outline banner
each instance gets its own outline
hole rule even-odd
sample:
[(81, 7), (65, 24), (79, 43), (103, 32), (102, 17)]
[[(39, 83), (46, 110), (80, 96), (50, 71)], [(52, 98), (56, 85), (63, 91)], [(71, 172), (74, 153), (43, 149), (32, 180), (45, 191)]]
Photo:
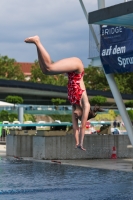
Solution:
[(124, 27), (108, 26), (103, 25), (101, 28), (100, 33), (101, 31), (101, 40), (100, 55), (101, 61), (102, 63), (106, 74), (114, 73), (118, 73), (133, 72), (133, 31), (130, 29)]

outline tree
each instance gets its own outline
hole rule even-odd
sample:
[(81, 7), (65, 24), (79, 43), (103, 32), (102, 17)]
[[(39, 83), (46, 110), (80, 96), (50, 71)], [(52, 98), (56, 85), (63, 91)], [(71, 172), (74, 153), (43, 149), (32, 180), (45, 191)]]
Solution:
[(8, 111), (2, 110), (0, 113), (0, 121), (8, 121), (13, 122), (11, 121), (17, 120), (18, 116), (16, 113), (8, 113)]
[(127, 111), (129, 116), (129, 117), (132, 122), (133, 120), (133, 110), (129, 110)]
[(14, 105), (15, 108), (15, 104), (22, 104), (23, 102), (23, 98), (19, 96), (10, 96), (10, 95), (6, 97), (5, 100), (5, 101), (9, 103), (13, 103)]
[[(85, 68), (85, 73), (84, 80), (86, 88), (94, 90), (110, 91), (110, 88), (108, 83), (106, 77), (102, 68), (96, 67), (88, 66), (88, 68)], [(114, 74), (114, 78), (116, 82), (118, 88), (120, 92), (120, 93), (131, 94), (133, 93), (133, 84), (131, 84), (133, 79), (133, 73), (125, 73), (117, 74), (118, 73)]]
[(121, 93), (130, 94), (132, 94), (133, 92), (133, 85), (131, 84), (133, 79), (133, 73), (124, 73), (120, 74), (116, 74), (114, 75), (116, 83), (117, 83), (118, 88)]
[(8, 121), (9, 119), (8, 112), (4, 110), (3, 109), (0, 113), (0, 121)]
[(5, 79), (6, 77), (6, 79), (17, 80), (24, 80), (24, 75), (21, 69), (19, 64), (16, 64), (16, 60), (15, 59), (11, 59), (7, 57), (9, 56), (1, 56), (0, 54), (0, 77)]
[(107, 99), (105, 97), (101, 96), (96, 96), (94, 97), (89, 100), (91, 104), (96, 105), (94, 104), (101, 105), (102, 105), (106, 103), (107, 101)]
[(66, 103), (66, 100), (65, 99), (55, 98), (56, 99), (52, 98), (51, 101), (55, 106), (56, 104), (56, 109), (58, 109), (58, 105), (65, 103)]
[(108, 91), (110, 90), (107, 80), (103, 71), (102, 68), (96, 67), (88, 66), (88, 68), (85, 68), (85, 71), (84, 80), (86, 88), (94, 90), (99, 90)]
[(126, 102), (125, 101), (125, 106), (128, 107), (129, 107), (133, 108), (133, 100), (131, 100)]

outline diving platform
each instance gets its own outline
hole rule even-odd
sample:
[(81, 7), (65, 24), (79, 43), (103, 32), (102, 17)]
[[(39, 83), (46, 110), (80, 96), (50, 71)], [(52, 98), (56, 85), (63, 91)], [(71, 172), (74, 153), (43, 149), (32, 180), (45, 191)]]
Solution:
[(88, 13), (88, 24), (106, 25), (117, 26), (121, 26), (133, 29), (133, 1), (128, 1), (130, 2), (126, 2), (119, 4), (118, 4), (108, 7), (104, 8)]

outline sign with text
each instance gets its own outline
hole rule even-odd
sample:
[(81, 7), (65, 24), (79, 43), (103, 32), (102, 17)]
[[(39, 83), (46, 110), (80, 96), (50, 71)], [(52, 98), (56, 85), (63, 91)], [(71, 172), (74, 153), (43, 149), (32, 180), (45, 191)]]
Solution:
[(102, 63), (106, 74), (114, 73), (118, 73), (133, 72), (133, 31), (130, 29), (124, 27), (108, 26), (103, 25), (102, 27), (101, 25), (101, 40), (100, 55), (101, 61)]

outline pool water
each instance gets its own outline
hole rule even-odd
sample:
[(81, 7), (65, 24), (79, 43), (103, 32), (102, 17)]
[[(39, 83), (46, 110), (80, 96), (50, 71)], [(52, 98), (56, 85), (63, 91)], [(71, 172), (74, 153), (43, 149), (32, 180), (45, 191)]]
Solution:
[(0, 160), (0, 200), (27, 200), (25, 199), (34, 200), (96, 200), (129, 200), (133, 199), (133, 173), (131, 172), (114, 171), (108, 170), (96, 169), (81, 167), (42, 162), (36, 162), (20, 160), (8, 159), (4, 158)]

